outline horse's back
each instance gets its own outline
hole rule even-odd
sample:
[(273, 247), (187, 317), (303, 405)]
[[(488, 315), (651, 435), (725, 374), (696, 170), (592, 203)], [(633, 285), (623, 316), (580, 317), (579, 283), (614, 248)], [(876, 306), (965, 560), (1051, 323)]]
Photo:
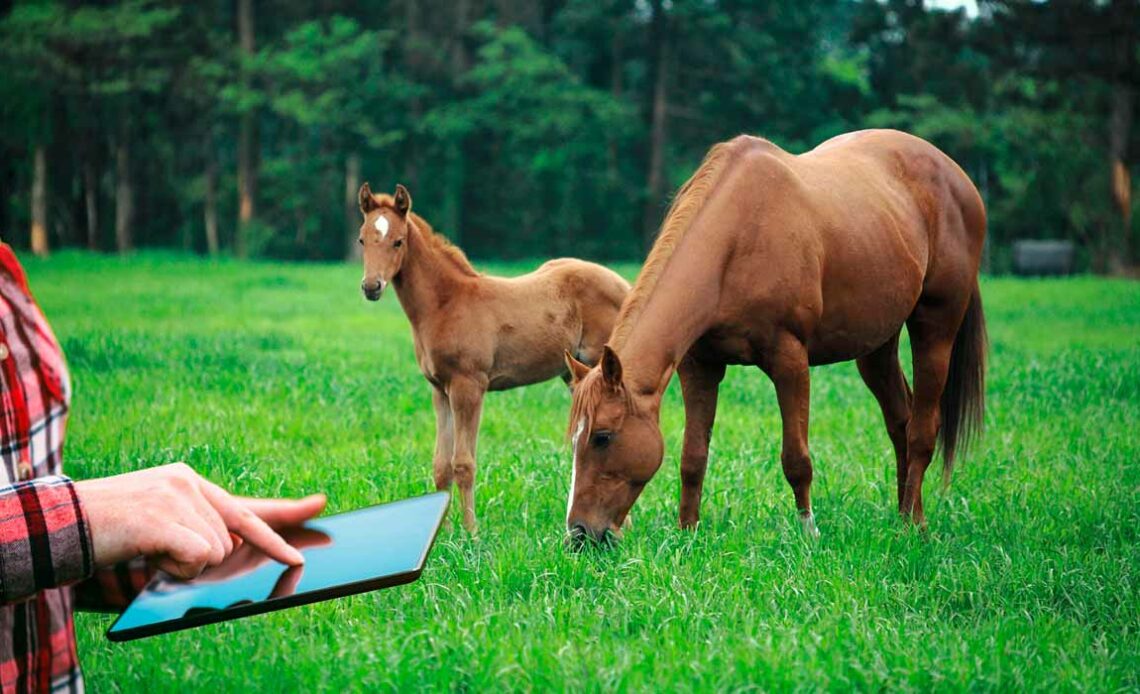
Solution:
[[(963, 276), (977, 271), (977, 256), (984, 231), (984, 213), (973, 185), (952, 160), (928, 142), (897, 131), (862, 131), (839, 136), (802, 155), (792, 155), (765, 142), (747, 143), (747, 153), (724, 179), (728, 194), (721, 199), (755, 215), (737, 238), (739, 258), (767, 258), (762, 274), (755, 268), (739, 268), (739, 288), (755, 297), (751, 303), (765, 315), (781, 315), (808, 341), (814, 364), (849, 359), (873, 349), (898, 332), (934, 273)], [(726, 201), (755, 200), (747, 204)]]

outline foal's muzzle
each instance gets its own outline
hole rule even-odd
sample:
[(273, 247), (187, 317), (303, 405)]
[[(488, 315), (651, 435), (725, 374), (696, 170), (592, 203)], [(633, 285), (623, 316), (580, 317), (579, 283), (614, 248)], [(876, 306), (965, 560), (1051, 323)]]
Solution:
[(370, 285), (367, 280), (362, 280), (361, 289), (366, 299), (370, 301), (378, 301), (387, 283), (383, 280), (378, 280), (375, 284)]

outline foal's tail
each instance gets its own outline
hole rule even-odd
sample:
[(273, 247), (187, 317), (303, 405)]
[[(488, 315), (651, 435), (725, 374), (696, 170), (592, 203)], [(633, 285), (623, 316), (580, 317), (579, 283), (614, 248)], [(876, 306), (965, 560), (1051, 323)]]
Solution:
[(961, 440), (961, 448), (965, 449), (981, 434), (983, 427), (986, 356), (988, 341), (982, 302), (979, 289), (976, 282), (965, 316), (956, 336), (952, 349), (947, 380), (940, 402), (941, 427), (940, 436), (943, 464), (943, 483), (949, 484), (952, 474), (955, 455)]

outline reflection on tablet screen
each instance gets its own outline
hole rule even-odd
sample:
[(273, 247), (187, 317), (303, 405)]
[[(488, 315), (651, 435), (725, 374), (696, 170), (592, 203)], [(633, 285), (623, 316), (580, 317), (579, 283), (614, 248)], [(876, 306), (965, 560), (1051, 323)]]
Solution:
[[(128, 607), (111, 629), (110, 635), (161, 624), (173, 628), (200, 623), (204, 615), (225, 619), (225, 611), (246, 612), (264, 602), (255, 612), (275, 609), (274, 600), (286, 606), (382, 586), (365, 584), (352, 591), (353, 584), (380, 583), (389, 578), (418, 574), (445, 509), (448, 497), (447, 493), (424, 496), (311, 521), (304, 526), (283, 531), (282, 536), (304, 554), (306, 564), (290, 568), (272, 560), (246, 543), (224, 562), (191, 581), (178, 581), (161, 574)], [(164, 623), (182, 621), (192, 617), (194, 623), (182, 625)]]

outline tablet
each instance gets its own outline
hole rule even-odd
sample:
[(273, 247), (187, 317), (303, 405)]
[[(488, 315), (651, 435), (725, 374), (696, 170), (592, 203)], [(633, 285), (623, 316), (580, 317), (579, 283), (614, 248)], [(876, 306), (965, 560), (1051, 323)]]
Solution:
[(284, 538), (303, 553), (306, 562), (302, 566), (288, 567), (270, 559), (246, 543), (223, 562), (190, 581), (176, 580), (160, 572), (108, 629), (107, 636), (111, 641), (126, 641), (408, 583), (418, 579), (447, 508), (449, 493), (440, 492), (318, 519), (281, 533)]

